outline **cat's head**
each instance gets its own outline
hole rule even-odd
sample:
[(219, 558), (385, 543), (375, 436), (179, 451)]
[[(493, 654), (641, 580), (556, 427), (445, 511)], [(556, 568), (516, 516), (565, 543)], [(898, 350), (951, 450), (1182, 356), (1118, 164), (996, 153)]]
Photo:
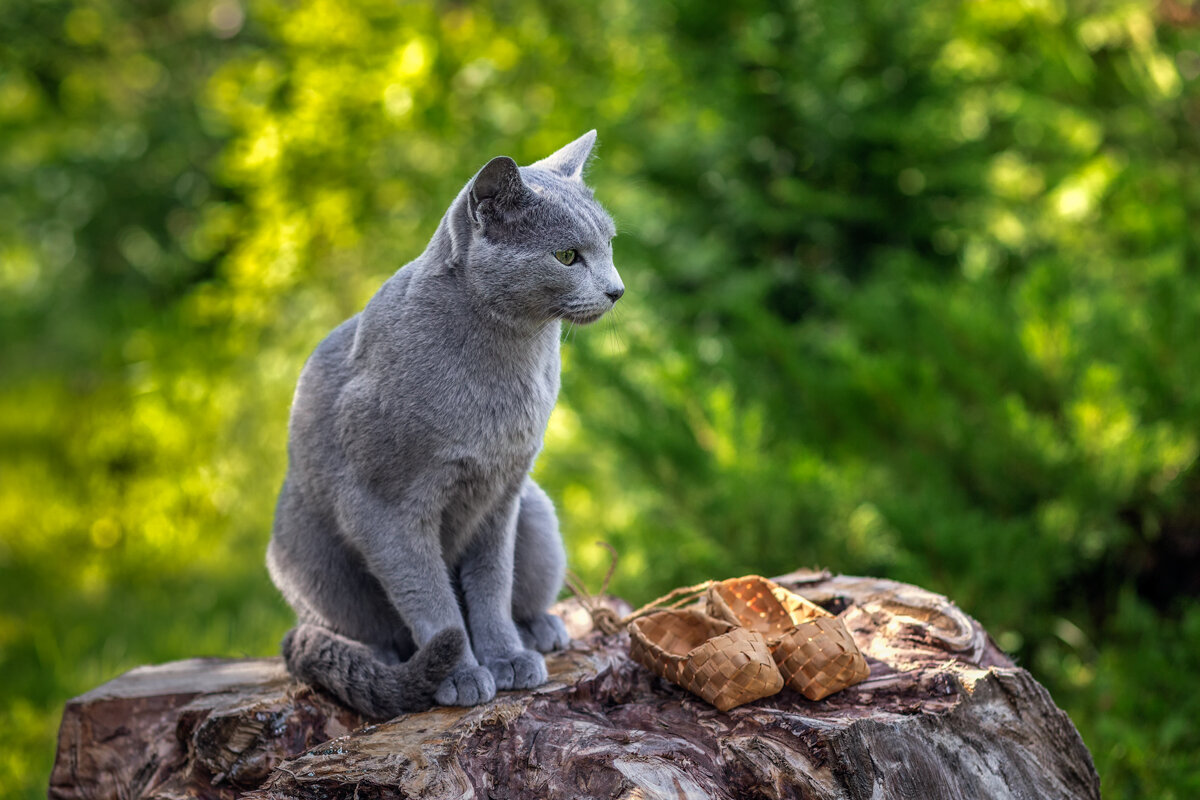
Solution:
[(612, 220), (582, 181), (582, 172), (597, 137), (594, 129), (541, 161), (521, 168), (509, 157), (495, 157), (480, 170), (464, 190), (458, 202), (460, 217), (455, 234), (457, 256), (472, 294), (493, 313), (533, 322), (564, 319), (581, 324), (593, 323), (610, 310), (625, 290), (614, 264), (611, 241), (616, 231)]

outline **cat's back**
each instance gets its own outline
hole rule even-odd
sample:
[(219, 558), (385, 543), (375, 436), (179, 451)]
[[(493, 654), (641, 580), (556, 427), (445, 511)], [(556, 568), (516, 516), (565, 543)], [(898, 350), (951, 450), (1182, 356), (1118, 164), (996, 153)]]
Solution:
[(406, 268), (397, 272), (386, 281), (364, 310), (341, 323), (320, 342), (309, 357), (298, 380), (292, 406), (290, 425), (290, 441), (293, 460), (307, 461), (311, 451), (316, 450), (331, 463), (335, 460), (330, 436), (335, 429), (339, 404), (348, 388), (352, 388), (363, 370), (356, 356), (369, 346), (369, 339), (378, 335), (379, 321), (371, 319), (381, 306), (388, 307), (394, 315), (399, 313), (414, 272)]
[(406, 267), (393, 274), (380, 288), (364, 310), (346, 320), (326, 336), (313, 351), (303, 369), (297, 386), (294, 404), (314, 405), (331, 408), (340, 393), (353, 378), (356, 372), (355, 357), (370, 345), (369, 340), (377, 336), (380, 325), (378, 319), (380, 307), (386, 307), (394, 316), (399, 314), (413, 276), (413, 270)]
[(361, 315), (355, 315), (344, 322), (327, 335), (313, 351), (302, 370), (294, 394), (289, 423), (289, 471), (307, 471), (330, 463), (330, 457), (334, 455), (333, 443), (328, 440), (338, 398), (351, 377), (350, 355), (356, 335)]

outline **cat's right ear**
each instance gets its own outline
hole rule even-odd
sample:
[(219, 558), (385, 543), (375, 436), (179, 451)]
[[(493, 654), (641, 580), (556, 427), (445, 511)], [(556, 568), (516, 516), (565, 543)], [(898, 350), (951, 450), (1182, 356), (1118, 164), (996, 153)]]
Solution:
[(521, 179), (518, 166), (514, 160), (506, 156), (499, 156), (488, 162), (473, 179), (468, 194), (468, 213), (473, 222), (481, 223), (480, 211), (489, 205), (506, 210), (518, 207), (528, 198), (530, 191)]

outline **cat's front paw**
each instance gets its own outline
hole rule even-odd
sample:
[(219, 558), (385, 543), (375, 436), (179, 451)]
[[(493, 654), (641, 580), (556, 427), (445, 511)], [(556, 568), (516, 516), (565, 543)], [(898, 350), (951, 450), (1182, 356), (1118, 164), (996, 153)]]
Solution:
[(524, 647), (544, 653), (565, 648), (570, 643), (570, 638), (563, 622), (558, 616), (550, 613), (544, 613), (530, 620), (516, 622)]
[(494, 677), (496, 686), (501, 690), (534, 688), (548, 681), (548, 674), (544, 658), (538, 653), (531, 650), (520, 650), (506, 656), (485, 660), (485, 666)]
[(458, 669), (443, 681), (435, 693), (435, 699), (440, 705), (453, 706), (472, 706), (489, 701), (495, 697), (497, 685), (492, 673), (488, 668), (478, 665)]

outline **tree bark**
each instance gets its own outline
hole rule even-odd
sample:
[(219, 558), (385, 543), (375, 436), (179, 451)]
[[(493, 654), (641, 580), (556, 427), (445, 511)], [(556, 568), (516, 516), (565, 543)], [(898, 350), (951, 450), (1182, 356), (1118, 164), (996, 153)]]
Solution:
[(899, 798), (1099, 798), (1099, 782), (1090, 756), (1072, 723), (1028, 672), (1013, 665), (978, 624), (941, 595), (892, 581), (800, 571), (776, 580), (842, 616), (872, 668), (868, 681), (814, 703), (786, 688), (780, 694), (722, 713), (629, 660), (627, 635), (590, 633), (586, 613), (571, 601), (561, 606), (575, 640), (567, 651), (547, 656), (551, 682), (534, 690), (502, 693), (492, 702), (473, 708), (437, 708), (372, 726), (322, 692), (291, 680), (279, 659), (198, 659), (138, 668), (66, 704), (49, 794), (51, 798), (555, 798), (796, 798), (823, 800)]

